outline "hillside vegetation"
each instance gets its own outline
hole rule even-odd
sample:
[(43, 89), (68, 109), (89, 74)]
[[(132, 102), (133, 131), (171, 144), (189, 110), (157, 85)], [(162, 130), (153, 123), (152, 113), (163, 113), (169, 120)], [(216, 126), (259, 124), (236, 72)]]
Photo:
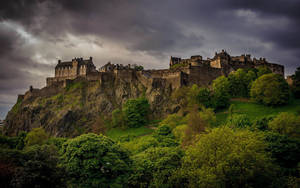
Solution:
[[(264, 68), (252, 70), (238, 70), (227, 77), (223, 76), (216, 79), (208, 89), (195, 85), (180, 88), (170, 95), (170, 101), (180, 106), (176, 113), (169, 114), (166, 118), (160, 119), (153, 118), (148, 99), (143, 95), (127, 100), (115, 109), (112, 114), (98, 119), (92, 129), (93, 133), (86, 133), (72, 138), (56, 137), (51, 135), (41, 127), (33, 129), (29, 132), (21, 132), (15, 137), (0, 136), (0, 181), (7, 187), (160, 187), (198, 187), (202, 188), (213, 187), (278, 187), (295, 188), (300, 186), (299, 168), (300, 162), (300, 100), (297, 94), (298, 90), (296, 84), (300, 79), (294, 76), (294, 85), (288, 86), (284, 79)], [(261, 86), (272, 81), (272, 87), (261, 87)], [(53, 101), (62, 100), (58, 95)]]

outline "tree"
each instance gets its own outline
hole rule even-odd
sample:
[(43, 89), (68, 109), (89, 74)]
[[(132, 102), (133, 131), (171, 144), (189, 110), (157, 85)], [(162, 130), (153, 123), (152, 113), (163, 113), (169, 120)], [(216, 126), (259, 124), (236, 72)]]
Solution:
[(296, 114), (285, 112), (281, 112), (283, 113), (278, 114), (273, 120), (269, 122), (268, 127), (272, 130), (281, 134), (284, 134), (289, 136), (298, 137), (300, 136), (300, 116), (294, 115)]
[(252, 99), (257, 102), (266, 105), (274, 106), (281, 105), (288, 103), (290, 95), (289, 92), (289, 86), (281, 75), (270, 73), (272, 74), (266, 74), (260, 77), (256, 80), (254, 82), (251, 88), (251, 92), (250, 94)]
[(172, 129), (176, 128), (178, 125), (182, 125), (182, 124), (186, 123), (186, 118), (184, 118), (184, 117), (177, 114), (171, 114), (166, 117), (168, 118), (166, 118), (160, 122), (160, 125), (167, 125)]
[(219, 77), (213, 81), (212, 88), (213, 86), (213, 100), (215, 104), (214, 103), (215, 108), (224, 108), (228, 106), (229, 105), (230, 93), (230, 83), (228, 79), (224, 76), (221, 76)]
[(64, 177), (62, 168), (58, 167), (58, 154), (55, 146), (48, 145), (34, 145), (26, 148), (23, 152), (23, 158), (21, 158), (21, 164), (18, 168), (11, 183), (13, 187), (63, 187), (65, 183), (61, 182)]
[(257, 78), (255, 72), (251, 70), (245, 71), (247, 70), (242, 69), (238, 69), (238, 70), (229, 74), (228, 79), (230, 83), (230, 95), (233, 97), (249, 97), (250, 88), (251, 88), (250, 86), (255, 79)]
[(48, 145), (35, 145), (24, 148), (24, 150), (10, 149), (0, 149), (0, 180), (2, 188), (3, 187), (64, 187), (62, 180), (64, 178), (63, 173), (63, 169), (58, 167), (57, 163), (58, 161), (58, 156), (57, 152), (56, 147)]
[(257, 69), (257, 76), (258, 78), (263, 75), (268, 74), (273, 72), (267, 67), (265, 66), (259, 66)]
[(35, 128), (30, 131), (27, 135), (25, 139), (25, 145), (27, 146), (36, 145), (40, 145), (44, 144), (47, 140), (48, 139), (48, 135), (42, 127), (38, 128)]
[(265, 142), (262, 134), (255, 133), (248, 130), (243, 129), (235, 131), (227, 127), (214, 128), (210, 133), (201, 135), (196, 143), (188, 147), (186, 151), (186, 155), (183, 158), (182, 168), (175, 174), (176, 178), (182, 180), (181, 184), (187, 184), (188, 187), (260, 187), (270, 185), (273, 177), (274, 168), (271, 162), (271, 159), (265, 151), (267, 146)]
[(67, 171), (68, 175), (71, 179), (70, 181), (73, 186), (78, 187), (122, 187), (129, 177), (131, 161), (128, 155), (118, 144), (114, 142), (110, 139), (105, 136), (101, 135), (97, 135), (93, 133), (88, 134), (84, 134), (75, 138), (70, 139), (63, 144), (61, 151), (61, 164)]
[(247, 77), (247, 73), (242, 69), (238, 69), (238, 70), (229, 74), (228, 79), (230, 83), (230, 92), (231, 96), (236, 97), (248, 97), (248, 89), (249, 81)]
[(265, 131), (266, 138), (265, 138), (268, 144), (266, 150), (271, 153), (272, 158), (276, 160), (274, 161), (281, 166), (282, 170), (283, 172), (284, 170), (284, 175), (290, 175), (290, 172), (291, 174), (296, 176), (297, 174), (297, 166), (300, 161), (300, 143), (299, 139), (292, 138), (285, 135), (281, 135), (281, 134), (269, 131), (267, 131), (266, 133)]
[(182, 150), (178, 148), (170, 147), (156, 147), (154, 148), (150, 148), (143, 152), (133, 156), (134, 166), (134, 173), (131, 177), (129, 182), (130, 182), (131, 187), (174, 187), (169, 179), (178, 167), (180, 167), (181, 161), (183, 154)]
[(203, 88), (200, 88), (197, 94), (196, 99), (198, 104), (202, 105), (207, 108), (212, 107), (213, 107), (212, 94), (212, 92), (207, 88), (201, 87)]
[(127, 100), (123, 106), (122, 110), (123, 112), (126, 124), (129, 127), (137, 127), (144, 126), (148, 121), (148, 115), (150, 108), (150, 106), (146, 98), (139, 98), (137, 99), (131, 99)]

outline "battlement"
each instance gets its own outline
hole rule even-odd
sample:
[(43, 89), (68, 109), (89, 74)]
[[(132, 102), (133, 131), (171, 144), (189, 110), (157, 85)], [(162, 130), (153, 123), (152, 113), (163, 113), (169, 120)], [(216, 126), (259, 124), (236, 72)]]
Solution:
[(236, 70), (240, 68), (256, 68), (260, 66), (264, 66), (268, 67), (271, 71), (277, 74), (280, 74), (284, 76), (284, 66), (272, 63), (270, 63), (264, 58), (260, 58), (258, 59), (254, 58), (252, 59), (250, 54), (243, 54), (239, 56), (232, 56), (227, 53), (226, 50), (222, 50), (220, 53), (215, 52), (215, 56), (212, 58), (207, 58), (207, 60), (203, 60), (202, 56), (198, 55), (191, 56), (191, 58), (187, 59), (183, 59), (179, 57), (172, 57), (171, 55), (170, 62), (170, 68), (175, 67), (205, 67), (209, 66), (213, 68), (222, 69), (222, 72), (226, 75), (227, 75), (231, 72)]
[(265, 58), (252, 59), (250, 54), (243, 54), (239, 56), (231, 56), (224, 50), (218, 53), (216, 52), (213, 58), (208, 58), (204, 60), (201, 55), (194, 55), (186, 59), (179, 57), (170, 57), (170, 68), (161, 70), (146, 70), (141, 66), (134, 64), (133, 65), (129, 64), (125, 65), (121, 64), (114, 64), (110, 62), (96, 70), (92, 57), (88, 59), (79, 58), (75, 58), (70, 61), (63, 62), (59, 59), (55, 69), (55, 76), (46, 79), (48, 86), (56, 85), (65, 87), (70, 80), (74, 80), (78, 78), (83, 78), (92, 81), (100, 81), (101, 83), (106, 80), (108, 80), (103, 78), (117, 79), (120, 78), (129, 81), (133, 79), (138, 75), (146, 82), (148, 81), (145, 80), (162, 79), (168, 80), (178, 87), (182, 84), (187, 85), (195, 83), (202, 85), (207, 85), (214, 79), (219, 76), (223, 75), (227, 76), (230, 72), (235, 71), (240, 68), (256, 68), (260, 66), (266, 66), (273, 72), (284, 76), (284, 66), (268, 62)]

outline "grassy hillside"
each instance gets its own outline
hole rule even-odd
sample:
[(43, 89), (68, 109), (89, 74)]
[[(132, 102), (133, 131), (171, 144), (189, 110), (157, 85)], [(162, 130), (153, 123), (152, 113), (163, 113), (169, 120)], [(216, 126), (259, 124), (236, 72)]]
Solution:
[(116, 140), (122, 138), (127, 137), (125, 136), (132, 137), (137, 137), (146, 135), (151, 134), (154, 130), (150, 128), (146, 127), (140, 127), (136, 128), (128, 128), (124, 130), (120, 128), (115, 128), (111, 129), (106, 132), (106, 135), (112, 139)]
[[(300, 112), (300, 100), (293, 100), (287, 105), (276, 107), (270, 107), (262, 105), (243, 99), (235, 99), (230, 102), (234, 105), (234, 113), (248, 115), (249, 119), (254, 120), (254, 119), (269, 115), (276, 115), (281, 112), (291, 112), (296, 113)], [(225, 122), (228, 115), (228, 110), (224, 110), (216, 114), (217, 118), (217, 124), (220, 125), (224, 122)]]

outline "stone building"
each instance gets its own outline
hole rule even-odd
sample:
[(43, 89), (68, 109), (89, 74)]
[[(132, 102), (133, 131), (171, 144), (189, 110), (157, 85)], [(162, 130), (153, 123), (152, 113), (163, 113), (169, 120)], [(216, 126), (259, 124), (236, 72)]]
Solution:
[(51, 85), (54, 83), (67, 80), (68, 79), (72, 80), (78, 77), (84, 77), (91, 73), (93, 73), (97, 72), (95, 65), (93, 63), (92, 57), (89, 57), (91, 58), (85, 60), (82, 58), (75, 58), (71, 60), (73, 61), (67, 61), (63, 62), (60, 60), (58, 60), (58, 63), (55, 68), (55, 77), (53, 77), (47, 78), (47, 86)]
[(205, 60), (202, 59), (202, 56), (199, 55), (193, 56), (192, 55), (190, 59), (183, 59), (176, 57), (172, 57), (171, 55), (170, 64), (170, 68), (176, 64), (180, 64), (188, 66), (207, 66), (207, 65), (213, 68), (221, 69), (221, 70), (224, 75), (228, 75), (231, 72), (236, 70), (240, 68), (256, 68), (260, 66), (265, 66), (269, 68), (273, 73), (280, 74), (284, 76), (284, 66), (276, 64), (270, 63), (264, 58), (260, 58), (258, 59), (254, 58), (252, 59), (250, 54), (243, 54), (239, 56), (231, 56), (224, 50), (223, 50), (219, 53), (216, 52), (214, 57), (212, 59), (208, 58)]
[(120, 78), (125, 78), (131, 80), (135, 77), (148, 83), (152, 81), (165, 80), (166, 83), (171, 83), (173, 89), (186, 85), (198, 84), (201, 85), (208, 85), (219, 76), (223, 75), (227, 76), (231, 72), (235, 71), (240, 68), (256, 68), (260, 66), (266, 66), (273, 72), (284, 76), (284, 66), (270, 63), (264, 58), (251, 58), (251, 55), (247, 54), (243, 54), (239, 56), (231, 56), (223, 49), (220, 53), (215, 52), (215, 57), (204, 60), (201, 55), (195, 55), (185, 59), (171, 56), (169, 69), (157, 70), (143, 70), (143, 66), (131, 65), (114, 64), (109, 62), (103, 66), (97, 71), (93, 63), (92, 58), (85, 60), (82, 58), (75, 58), (71, 61), (63, 62), (59, 60), (57, 65), (55, 68), (55, 77), (47, 78), (47, 86), (56, 85), (63, 85), (64, 87), (73, 80), (79, 78), (83, 78), (90, 81), (100, 81), (101, 84), (108, 80), (112, 80)]

